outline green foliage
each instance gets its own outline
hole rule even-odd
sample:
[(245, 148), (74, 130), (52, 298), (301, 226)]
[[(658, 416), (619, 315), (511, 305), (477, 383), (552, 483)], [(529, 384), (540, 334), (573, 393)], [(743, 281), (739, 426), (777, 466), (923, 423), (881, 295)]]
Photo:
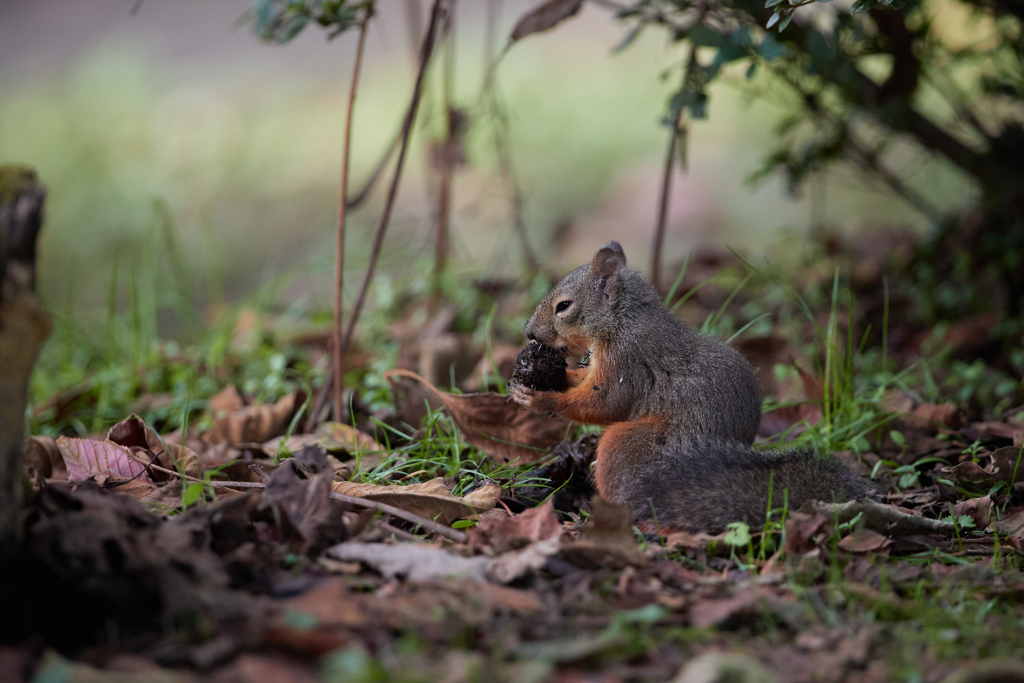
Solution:
[(358, 25), (359, 14), (370, 6), (371, 2), (349, 2), (345, 0), (254, 0), (252, 15), (255, 32), (264, 40), (281, 44), (287, 43), (297, 36), (308, 24), (314, 23), (328, 31), (328, 38), (332, 39), (354, 26)]
[[(992, 281), (1012, 314), (1024, 310), (1024, 221), (1019, 210), (1024, 192), (1018, 180), (1024, 168), (1024, 33), (1021, 15), (1006, 4), (976, 2), (943, 3), (938, 0), (857, 0), (848, 10), (831, 4), (793, 23), (799, 8), (816, 3), (812, 0), (738, 0), (707, 6), (685, 0), (638, 0), (617, 14), (618, 19), (635, 24), (630, 35), (649, 24), (664, 27), (673, 41), (689, 44), (681, 85), (670, 98), (665, 123), (675, 126), (682, 111), (697, 120), (708, 114), (708, 85), (727, 74), (732, 63), (746, 63), (748, 79), (759, 69), (769, 72), (773, 87), (756, 90), (790, 110), (777, 129), (777, 145), (751, 179), (782, 172), (794, 192), (812, 176), (840, 164), (853, 168), (871, 183), (889, 190), (925, 215), (936, 228), (932, 242), (916, 258), (925, 295), (948, 293), (953, 299), (978, 290), (975, 281)], [(947, 218), (924, 198), (911, 174), (893, 163), (920, 149), (954, 168), (979, 190), (982, 212), (963, 218)], [(969, 15), (972, 24), (955, 26), (940, 18), (951, 11)], [(991, 301), (991, 287), (981, 290), (986, 303)], [(964, 310), (947, 307), (942, 314), (962, 314)]]

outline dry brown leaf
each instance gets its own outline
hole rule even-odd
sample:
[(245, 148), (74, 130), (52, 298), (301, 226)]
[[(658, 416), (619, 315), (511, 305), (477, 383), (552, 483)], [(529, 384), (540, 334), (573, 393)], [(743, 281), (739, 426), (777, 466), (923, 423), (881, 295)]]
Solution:
[(998, 479), (1002, 481), (1006, 481), (1012, 484), (1024, 479), (1024, 449), (1018, 446), (1006, 446), (1008, 447), (999, 448), (992, 452), (991, 457), (994, 464), (997, 469)]
[(506, 584), (540, 569), (544, 566), (549, 558), (559, 552), (561, 543), (561, 533), (531, 544), (521, 550), (513, 552), (507, 552), (492, 559), (488, 564), (486, 571), (487, 578), (495, 583)]
[(806, 371), (798, 364), (794, 362), (794, 366), (797, 370), (804, 388), (805, 394), (809, 401), (819, 403), (824, 400), (824, 386), (822, 380), (816, 377), (812, 374)]
[(493, 508), (501, 494), (501, 487), (496, 484), (487, 484), (463, 497), (455, 496), (445, 487), (441, 478), (436, 478), (426, 482), (406, 486), (396, 485), (387, 486), (349, 482), (333, 482), (332, 489), (336, 493), (363, 498), (387, 504), (441, 524), (449, 525), (455, 521)]
[(283, 447), (290, 453), (294, 453), (309, 445), (315, 445), (319, 442), (316, 434), (301, 434), (288, 437), (281, 436), (274, 438), (262, 444), (261, 449), (265, 455), (272, 458), (277, 456)]
[(545, 607), (537, 592), (532, 590), (521, 590), (504, 586), (500, 586), (489, 583), (485, 583), (480, 585), (483, 597), (497, 607), (525, 614), (532, 614), (541, 612)]
[(875, 531), (861, 527), (839, 541), (839, 547), (849, 552), (858, 553), (876, 552), (888, 546), (891, 542), (887, 537)]
[(803, 554), (815, 549), (818, 545), (820, 532), (826, 527), (828, 520), (820, 514), (809, 514), (801, 512), (792, 512), (786, 522), (786, 540), (784, 548), (787, 555)]
[(696, 628), (707, 628), (723, 626), (737, 618), (758, 613), (759, 596), (752, 590), (739, 592), (736, 596), (723, 599), (699, 601), (690, 608), (689, 617), (691, 625)]
[(584, 0), (548, 0), (519, 18), (510, 36), (510, 43), (515, 42), (531, 34), (548, 30), (568, 18), (579, 12)]
[(120, 445), (106, 441), (72, 438), (61, 436), (56, 442), (67, 468), (69, 481), (82, 481), (94, 477), (105, 477), (114, 476), (127, 479), (137, 478), (146, 481), (150, 481), (148, 474), (144, 472), (145, 466), (132, 459), (130, 450)]
[(358, 454), (360, 468), (364, 471), (371, 470), (382, 462), (389, 454), (386, 448), (369, 435), (356, 429), (349, 425), (336, 422), (326, 422), (318, 427), (315, 434), (317, 444), (329, 453), (338, 455), (347, 454), (352, 458)]
[(984, 529), (989, 525), (991, 510), (993, 504), (990, 494), (982, 497), (969, 499), (957, 503), (953, 508), (953, 516), (958, 519), (963, 515), (968, 515), (975, 523), (977, 529)]
[(262, 444), (272, 438), (285, 432), (292, 417), (301, 403), (299, 396), (293, 392), (273, 405), (261, 404), (239, 408), (214, 421), (213, 427), (205, 434), (205, 440), (209, 443), (227, 443), (233, 445), (248, 443)]
[(948, 470), (956, 483), (986, 482), (995, 481), (997, 473), (986, 470), (973, 461), (965, 461)]
[[(117, 423), (108, 431), (107, 440), (132, 450), (140, 455), (148, 462), (153, 461), (156, 455), (155, 463), (162, 467), (177, 471), (182, 468), (188, 476), (199, 477), (199, 463), (197, 454), (190, 448), (167, 442), (139, 416), (133, 414), (127, 418)], [(145, 452), (138, 453), (139, 449)], [(162, 480), (161, 476), (156, 478)]]
[(974, 432), (973, 438), (980, 436), (987, 436), (1010, 440), (1014, 447), (1020, 447), (1024, 438), (1024, 430), (1020, 426), (998, 421), (984, 421), (970, 424), (961, 431), (966, 432)]
[[(763, 414), (757, 430), (757, 436), (768, 438), (785, 432), (794, 426), (805, 421), (809, 424), (816, 424), (822, 417), (819, 409), (815, 404), (805, 402), (794, 405), (781, 406)], [(795, 430), (790, 434), (795, 437), (799, 432)]]
[(620, 568), (627, 565), (642, 566), (648, 562), (639, 549), (632, 529), (633, 525), (630, 511), (626, 507), (606, 501), (599, 496), (595, 496), (592, 503), (591, 520), (584, 529), (583, 537), (562, 543), (561, 554), (572, 563), (585, 568)]
[(367, 613), (354, 599), (342, 578), (332, 578), (317, 585), (310, 590), (297, 596), (281, 601), (288, 610), (295, 610), (315, 617), (319, 626), (324, 627), (361, 627), (367, 622)]
[(211, 413), (215, 420), (223, 417), (230, 413), (240, 410), (245, 407), (245, 401), (234, 385), (228, 385), (210, 399), (209, 406)]
[(126, 494), (137, 499), (142, 499), (149, 495), (153, 492), (157, 490), (157, 486), (150, 482), (136, 479), (112, 488), (111, 490), (117, 493)]
[(959, 421), (958, 410), (954, 404), (950, 403), (945, 403), (941, 404), (922, 404), (913, 409), (912, 414), (929, 422), (941, 424), (946, 427), (956, 427)]
[(283, 538), (298, 544), (299, 552), (305, 553), (312, 549), (329, 545), (345, 539), (345, 532), (341, 508), (332, 504), (330, 496), (333, 472), (323, 451), (314, 446), (304, 449), (275, 469), (262, 493), (260, 504), (262, 508), (272, 510), (277, 530)]
[(340, 561), (358, 561), (371, 567), (387, 578), (404, 577), (413, 582), (430, 582), (452, 578), (482, 581), (488, 561), (485, 557), (466, 558), (439, 548), (423, 544), (409, 543), (390, 545), (379, 543), (364, 543), (352, 541), (333, 546), (326, 551), (327, 555)]
[(550, 499), (542, 505), (525, 511), (512, 517), (485, 518), (469, 531), (470, 544), (475, 547), (487, 546), (498, 553), (525, 547), (531, 543), (552, 537), (561, 533), (562, 527), (554, 511), (553, 501)]
[(531, 463), (545, 456), (552, 447), (564, 439), (567, 424), (564, 420), (532, 412), (497, 393), (472, 394), (456, 395), (441, 391), (411, 371), (395, 369), (384, 374), (394, 385), (396, 377), (405, 377), (419, 382), (433, 395), (443, 403), (468, 441), (499, 463)]
[(1018, 510), (1011, 513), (1005, 517), (992, 523), (993, 529), (1004, 536), (1024, 537), (1024, 510)]
[[(237, 657), (228, 669), (233, 674), (230, 679), (236, 683), (317, 683), (321, 680), (312, 666), (298, 662), (295, 658), (245, 653)], [(307, 640), (313, 639), (316, 634), (305, 634)]]

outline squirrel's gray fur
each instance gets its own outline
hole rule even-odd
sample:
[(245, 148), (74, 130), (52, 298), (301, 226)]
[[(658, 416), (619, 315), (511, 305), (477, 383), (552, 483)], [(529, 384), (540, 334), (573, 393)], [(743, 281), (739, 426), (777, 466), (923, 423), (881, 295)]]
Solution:
[(591, 367), (581, 373), (582, 382), (565, 392), (537, 392), (518, 385), (512, 398), (534, 410), (556, 412), (573, 421), (609, 425), (598, 446), (594, 479), (602, 496), (630, 507), (637, 521), (656, 518), (661, 525), (716, 532), (735, 520), (759, 525), (764, 519), (771, 484), (773, 507), (781, 507), (786, 490), (791, 510), (810, 500), (845, 500), (870, 495), (867, 483), (835, 458), (802, 451), (755, 451), (752, 447), (761, 416), (759, 388), (751, 366), (741, 354), (726, 343), (690, 329), (662, 304), (657, 291), (641, 273), (627, 266), (619, 243), (611, 242), (596, 253), (592, 263), (570, 272), (542, 301), (523, 330), (529, 338), (565, 350), (568, 356), (592, 355)]

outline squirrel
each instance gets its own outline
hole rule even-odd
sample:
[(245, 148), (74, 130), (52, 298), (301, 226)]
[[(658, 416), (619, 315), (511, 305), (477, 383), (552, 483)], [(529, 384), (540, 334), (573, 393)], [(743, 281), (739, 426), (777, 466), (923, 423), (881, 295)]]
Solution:
[(528, 339), (561, 350), (567, 358), (591, 357), (589, 365), (568, 370), (566, 391), (538, 391), (520, 382), (511, 388), (511, 399), (533, 411), (556, 414), (574, 422), (608, 426), (598, 441), (594, 469), (595, 486), (602, 497), (630, 508), (636, 522), (651, 521), (659, 525), (698, 531), (721, 531), (731, 522), (764, 523), (769, 505), (799, 510), (807, 501), (856, 499), (871, 495), (867, 483), (833, 456), (819, 456), (809, 451), (781, 450), (759, 452), (752, 448), (761, 416), (760, 390), (752, 367), (741, 353), (719, 339), (691, 330), (663, 304), (656, 289), (639, 271), (626, 267), (626, 257), (619, 243), (612, 241), (597, 251), (591, 263), (573, 270), (547, 294), (523, 329)]

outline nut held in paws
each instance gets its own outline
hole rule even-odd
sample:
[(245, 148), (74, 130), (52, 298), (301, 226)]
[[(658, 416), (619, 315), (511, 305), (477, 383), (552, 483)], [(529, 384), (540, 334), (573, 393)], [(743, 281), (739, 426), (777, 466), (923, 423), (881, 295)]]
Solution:
[(566, 372), (567, 365), (562, 351), (539, 343), (529, 343), (517, 356), (512, 375), (512, 380), (517, 381), (532, 389), (540, 391), (562, 391), (567, 387)]

